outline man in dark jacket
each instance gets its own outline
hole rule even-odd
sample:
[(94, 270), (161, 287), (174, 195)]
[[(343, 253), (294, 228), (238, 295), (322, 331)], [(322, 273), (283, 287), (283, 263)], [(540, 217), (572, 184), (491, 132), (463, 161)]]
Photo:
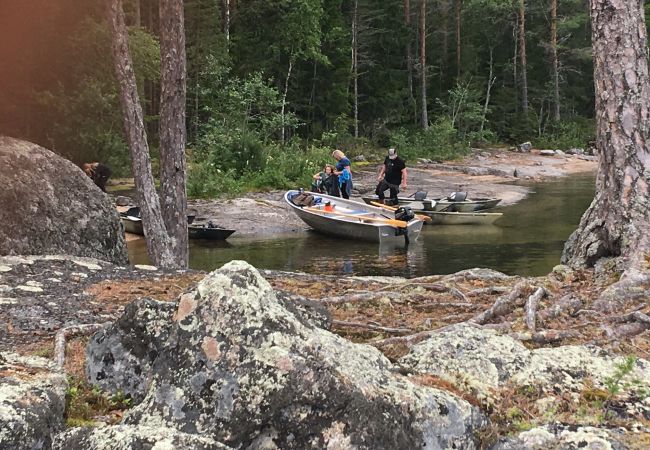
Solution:
[(95, 162), (93, 163), (87, 163), (83, 164), (83, 170), (103, 192), (106, 192), (106, 184), (111, 174), (110, 168), (106, 165), (99, 163)]
[(405, 189), (407, 186), (407, 172), (405, 162), (397, 154), (396, 149), (392, 148), (388, 150), (388, 154), (380, 171), (378, 178), (379, 182), (376, 189), (376, 193), (380, 202), (384, 203), (386, 190), (390, 190), (390, 194), (391, 204), (398, 205), (398, 195), (400, 188)]

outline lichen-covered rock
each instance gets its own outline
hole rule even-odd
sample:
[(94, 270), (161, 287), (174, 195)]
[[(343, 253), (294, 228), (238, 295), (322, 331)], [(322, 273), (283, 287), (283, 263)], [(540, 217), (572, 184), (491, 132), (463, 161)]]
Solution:
[(508, 336), (501, 336), (492, 330), (487, 330), (465, 323), (461, 323), (437, 334), (413, 347), (410, 353), (400, 359), (399, 364), (416, 372), (434, 375), (456, 383), (460, 383), (474, 390), (480, 394), (486, 394), (489, 390), (503, 385), (530, 363), (530, 351), (520, 342)]
[(151, 375), (151, 366), (168, 339), (171, 331), (171, 319), (176, 308), (176, 302), (161, 302), (146, 298), (142, 298), (128, 305), (120, 318), (109, 327), (96, 333), (88, 343), (86, 355), (86, 375), (89, 382), (100, 387), (105, 391), (115, 393), (119, 391), (131, 397), (135, 402), (139, 402), (145, 395)]
[(418, 385), (398, 373), (389, 361), (374, 347), (355, 344), (299, 318), (280, 303), (271, 287), (254, 268), (244, 262), (232, 262), (204, 278), (193, 294), (182, 296), (173, 318), (173, 325), (168, 344), (153, 363), (153, 377), (146, 398), (128, 413), (124, 423), (141, 426), (166, 427), (190, 434), (198, 434), (237, 448), (264, 449), (415, 449), (475, 449), (474, 432), (485, 423), (484, 417), (468, 403), (446, 392)]
[(121, 425), (97, 428), (75, 428), (57, 435), (52, 450), (59, 450), (182, 450), (228, 450), (228, 447), (207, 437), (200, 436), (183, 433), (163, 427), (156, 428), (152, 427), (138, 427)]
[(623, 450), (629, 448), (620, 441), (620, 436), (615, 431), (591, 427), (571, 427), (559, 425), (534, 428), (512, 437), (502, 438), (499, 442), (492, 446), (490, 450), (547, 450), (551, 449), (566, 450)]
[(128, 260), (122, 226), (118, 215), (109, 197), (105, 194), (74, 164), (46, 149), (28, 142), (0, 136), (0, 206), (0, 255), (18, 255), (65, 254), (91, 257), (119, 264), (126, 264)]
[(54, 434), (64, 427), (63, 419), (67, 382), (64, 375), (56, 371), (52, 363), (42, 358), (29, 358), (5, 353), (0, 355), (0, 449), (24, 450), (37, 450), (50, 448)]
[[(581, 392), (587, 380), (594, 388), (604, 388), (607, 380), (626, 362), (624, 357), (610, 355), (603, 350), (593, 346), (567, 346), (529, 350), (513, 337), (499, 335), (495, 331), (466, 324), (457, 325), (434, 335), (413, 347), (410, 353), (398, 361), (402, 367), (415, 372), (430, 374), (470, 387), (478, 393), (488, 396), (490, 391), (508, 384), (539, 387), (546, 393)], [(621, 382), (638, 380), (642, 387), (650, 388), (650, 362), (637, 358), (632, 369)], [(637, 400), (638, 412), (650, 413), (647, 407)]]
[[(89, 382), (100, 387), (105, 391), (113, 393), (121, 392), (132, 398), (136, 404), (145, 396), (151, 378), (152, 364), (167, 344), (172, 328), (172, 317), (178, 305), (174, 302), (161, 302), (146, 298), (142, 298), (128, 305), (119, 319), (110, 326), (96, 333), (88, 343), (86, 354), (86, 375)], [(320, 304), (283, 292), (277, 294), (279, 302), (300, 321), (304, 324), (329, 329), (332, 319), (328, 311)]]

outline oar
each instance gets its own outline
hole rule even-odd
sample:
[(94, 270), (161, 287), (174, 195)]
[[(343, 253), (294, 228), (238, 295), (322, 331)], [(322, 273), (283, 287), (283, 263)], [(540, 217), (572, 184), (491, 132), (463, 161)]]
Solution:
[(384, 223), (393, 226), (401, 228), (407, 228), (408, 226), (407, 222), (399, 220), (393, 219), (387, 219), (370, 217), (359, 215), (352, 214), (333, 211), (327, 211), (321, 210), (317, 208), (313, 208), (307, 207), (306, 210), (313, 212), (324, 214), (334, 215), (343, 217), (352, 218), (368, 221), (372, 221)]
[[(390, 211), (394, 212), (399, 208), (388, 206), (390, 205), (386, 205), (376, 202), (371, 202), (371, 205), (379, 207)], [(421, 220), (426, 221), (431, 221), (432, 219), (428, 216), (419, 214), (415, 214), (415, 217)]]

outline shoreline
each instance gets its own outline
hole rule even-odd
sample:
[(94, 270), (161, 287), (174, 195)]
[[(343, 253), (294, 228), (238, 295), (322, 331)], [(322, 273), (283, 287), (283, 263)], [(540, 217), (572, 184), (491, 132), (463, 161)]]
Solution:
[[(524, 182), (544, 182), (579, 173), (595, 173), (597, 165), (596, 158), (570, 155), (543, 156), (537, 151), (522, 153), (495, 149), (476, 151), (459, 161), (436, 163), (420, 161), (414, 166), (408, 167), (408, 186), (403, 194), (410, 195), (417, 190), (426, 190), (429, 197), (444, 197), (457, 190), (467, 191), (470, 197), (497, 197), (502, 199), (500, 206), (511, 205), (525, 199), (532, 191)], [(267, 237), (273, 235), (305, 231), (310, 228), (293, 214), (283, 200), (284, 191), (275, 191), (250, 193), (236, 199), (199, 199), (189, 201), (188, 209), (196, 211), (198, 217), (211, 217), (221, 226), (238, 230), (235, 237)], [(353, 198), (373, 192), (376, 185), (376, 177), (381, 163), (353, 163), (354, 190)]]

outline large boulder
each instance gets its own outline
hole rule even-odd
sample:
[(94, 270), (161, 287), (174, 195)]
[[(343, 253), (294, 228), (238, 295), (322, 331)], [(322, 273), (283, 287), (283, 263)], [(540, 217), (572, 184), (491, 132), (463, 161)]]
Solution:
[[(193, 293), (182, 296), (172, 319), (172, 325), (166, 343), (152, 363), (151, 378), (146, 397), (126, 415), (124, 424), (139, 427), (165, 428), (192, 435), (199, 435), (236, 448), (263, 449), (401, 449), (412, 448), (433, 449), (444, 448), (475, 449), (475, 432), (485, 424), (485, 419), (475, 407), (449, 393), (417, 384), (399, 373), (389, 360), (373, 347), (353, 343), (317, 326), (319, 322), (302, 316), (299, 309), (286, 308), (271, 287), (253, 267), (243, 262), (232, 262), (204, 278)], [(161, 311), (160, 318), (168, 316)]]
[(0, 136), (0, 213), (0, 255), (39, 254), (65, 254), (90, 257), (124, 265), (128, 260), (122, 226), (118, 215), (109, 197), (105, 194), (74, 164), (46, 149), (32, 143)]
[(55, 434), (63, 428), (63, 423), (67, 382), (64, 374), (56, 371), (54, 365), (46, 359), (21, 357), (16, 354), (0, 354), (0, 449), (25, 450), (38, 450), (50, 448)]
[(557, 425), (538, 427), (522, 432), (517, 435), (503, 438), (490, 448), (490, 450), (547, 450), (551, 449), (572, 450), (624, 450), (630, 448), (622, 442), (620, 430), (591, 427), (581, 427)]

